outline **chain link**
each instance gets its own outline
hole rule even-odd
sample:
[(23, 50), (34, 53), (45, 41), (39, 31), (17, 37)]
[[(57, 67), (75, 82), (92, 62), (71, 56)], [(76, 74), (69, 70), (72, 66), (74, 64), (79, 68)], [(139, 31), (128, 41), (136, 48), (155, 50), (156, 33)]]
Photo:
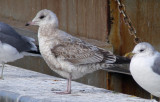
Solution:
[(117, 1), (119, 11), (122, 16), (123, 14), (123, 20), (128, 27), (128, 32), (129, 30), (130, 35), (134, 36), (134, 41), (136, 44), (140, 42), (141, 42), (140, 37), (139, 39), (136, 35), (136, 29), (134, 28), (132, 23), (129, 17), (126, 13), (125, 5), (120, 2), (119, 0), (114, 0)]

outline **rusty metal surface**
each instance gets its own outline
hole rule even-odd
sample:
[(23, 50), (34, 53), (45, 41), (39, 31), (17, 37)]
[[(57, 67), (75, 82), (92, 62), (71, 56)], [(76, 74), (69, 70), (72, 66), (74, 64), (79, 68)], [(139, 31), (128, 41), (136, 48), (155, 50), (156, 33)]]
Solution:
[[(144, 41), (151, 43), (157, 50), (160, 50), (160, 39), (159, 41), (160, 35), (160, 1), (158, 0), (121, 0), (124, 4), (126, 8), (126, 12), (129, 16), (132, 21), (133, 25), (135, 28), (137, 32), (137, 36), (140, 37), (141, 40)], [(115, 53), (123, 55), (127, 52), (132, 51), (135, 45), (133, 39), (134, 41), (134, 37), (129, 34), (127, 26), (124, 24), (123, 17), (119, 15), (118, 6), (115, 0), (110, 0), (110, 11), (111, 15), (109, 16), (113, 17), (111, 28), (110, 37), (110, 41), (113, 45), (114, 51)], [(109, 85), (108, 88), (112, 90), (118, 91), (130, 94), (135, 95), (142, 97), (148, 98), (150, 97), (149, 93), (145, 91), (135, 83), (131, 76), (125, 75), (120, 74), (110, 73), (108, 80), (109, 80), (107, 84)]]
[[(124, 4), (126, 8), (126, 12), (129, 16), (137, 32), (137, 36), (141, 38), (142, 41), (145, 41), (151, 43), (156, 49), (160, 50), (160, 40), (159, 42), (160, 34), (160, 12), (160, 1), (158, 0), (121, 0), (123, 4)], [(124, 18), (122, 17), (120, 17), (119, 14), (116, 2), (112, 0), (111, 5), (111, 16), (112, 14), (114, 18), (113, 23), (111, 30), (113, 31), (115, 31), (109, 34), (114, 36), (111, 36), (111, 40), (113, 43), (114, 48), (116, 53), (118, 53), (122, 55), (129, 51), (131, 51), (135, 45), (133, 41), (134, 39), (134, 37), (130, 36), (127, 26), (124, 23), (122, 19)], [(118, 21), (116, 20), (119, 19)], [(116, 34), (114, 33), (115, 32), (116, 32)]]
[(126, 12), (126, 10), (125, 5), (120, 2), (120, 0), (116, 0), (117, 4), (118, 4), (118, 8), (120, 15), (121, 22), (123, 18), (123, 22), (127, 25), (128, 31), (131, 36), (134, 36), (134, 40), (135, 44), (137, 44), (141, 42), (141, 39), (137, 37), (136, 33), (137, 33), (135, 28), (134, 27), (130, 18)]
[(119, 19), (119, 15), (117, 5), (115, 1), (111, 0), (110, 1), (110, 18), (113, 18), (112, 22), (114, 23), (110, 25), (112, 26), (111, 27), (109, 35), (109, 40), (111, 44), (113, 44), (114, 53), (119, 54), (121, 46), (121, 41), (122, 43), (121, 39), (120, 32), (119, 26), (120, 28), (119, 24), (120, 25)]

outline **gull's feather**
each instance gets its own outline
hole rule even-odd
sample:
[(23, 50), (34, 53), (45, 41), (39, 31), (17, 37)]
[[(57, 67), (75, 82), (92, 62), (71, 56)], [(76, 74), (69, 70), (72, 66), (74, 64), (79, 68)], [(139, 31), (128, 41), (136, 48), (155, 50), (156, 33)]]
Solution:
[(62, 59), (70, 62), (74, 64), (75, 65), (87, 64), (96, 63), (106, 62), (107, 63), (114, 63), (116, 59), (114, 55), (109, 51), (106, 51), (90, 44), (79, 39), (72, 37), (70, 39), (64, 40), (60, 39), (60, 43), (52, 48), (51, 50), (53, 54), (57, 57), (62, 58)]
[(33, 44), (34, 39), (29, 37), (23, 36), (22, 36), (15, 31), (12, 27), (7, 24), (0, 22), (0, 41), (3, 43), (9, 44), (10, 45), (17, 49), (19, 52), (23, 52), (32, 50), (36, 51), (37, 49), (34, 43)]
[(160, 75), (160, 53), (158, 53), (157, 56), (154, 61), (153, 65), (151, 67), (153, 71), (159, 75)]

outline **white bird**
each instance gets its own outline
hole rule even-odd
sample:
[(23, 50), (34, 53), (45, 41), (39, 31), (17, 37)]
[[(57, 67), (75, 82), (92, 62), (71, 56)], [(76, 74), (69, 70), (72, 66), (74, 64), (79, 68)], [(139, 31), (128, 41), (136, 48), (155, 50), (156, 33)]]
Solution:
[(40, 51), (44, 59), (50, 68), (57, 73), (62, 76), (68, 79), (67, 90), (64, 92), (59, 92), (62, 93), (67, 94), (71, 93), (71, 81), (72, 79), (76, 79), (81, 77), (88, 73), (90, 73), (99, 69), (105, 68), (109, 66), (109, 64), (120, 63), (128, 63), (131, 61), (126, 58), (125, 58), (118, 56), (113, 55), (112, 53), (103, 49), (97, 47), (79, 39), (79, 38), (74, 37), (67, 33), (59, 29), (58, 28), (58, 20), (56, 14), (55, 15), (52, 11), (45, 9), (40, 11), (39, 11), (36, 16), (32, 21), (27, 23), (26, 26), (31, 25), (38, 25), (39, 27), (38, 32), (38, 36)]
[(34, 39), (29, 37), (23, 36), (19, 34), (10, 26), (9, 25), (2, 22), (0, 22), (0, 64), (2, 64), (1, 78), (0, 76), (0, 78), (3, 79), (3, 76), (4, 64), (8, 62), (12, 62), (16, 60), (24, 57), (25, 56), (39, 56), (40, 53), (39, 52), (37, 49), (36, 45), (32, 42), (34, 42)]
[(148, 43), (144, 42), (137, 44), (134, 48), (132, 52), (132, 54), (134, 54), (131, 60), (130, 66), (130, 70), (131, 74), (136, 82), (144, 89), (150, 93), (155, 96), (160, 97), (160, 53), (154, 49), (152, 45)]

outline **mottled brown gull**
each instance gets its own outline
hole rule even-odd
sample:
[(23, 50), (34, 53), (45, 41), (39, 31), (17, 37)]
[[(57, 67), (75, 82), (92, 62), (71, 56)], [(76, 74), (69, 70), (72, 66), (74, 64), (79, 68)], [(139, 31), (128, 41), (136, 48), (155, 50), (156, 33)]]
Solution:
[(38, 35), (40, 51), (44, 59), (50, 68), (57, 73), (64, 77), (68, 79), (67, 90), (64, 92), (59, 92), (62, 93), (71, 93), (71, 81), (72, 79), (76, 79), (81, 77), (88, 73), (91, 73), (99, 69), (106, 68), (110, 65), (118, 63), (129, 63), (129, 60), (125, 58), (118, 56), (113, 55), (111, 52), (97, 47), (79, 39), (79, 38), (74, 37), (67, 33), (59, 29), (58, 28), (58, 21), (57, 17), (52, 11), (45, 9), (40, 11), (39, 11), (36, 16), (32, 21), (32, 22), (27, 23), (26, 26), (31, 25), (38, 25), (39, 27), (38, 31)]

